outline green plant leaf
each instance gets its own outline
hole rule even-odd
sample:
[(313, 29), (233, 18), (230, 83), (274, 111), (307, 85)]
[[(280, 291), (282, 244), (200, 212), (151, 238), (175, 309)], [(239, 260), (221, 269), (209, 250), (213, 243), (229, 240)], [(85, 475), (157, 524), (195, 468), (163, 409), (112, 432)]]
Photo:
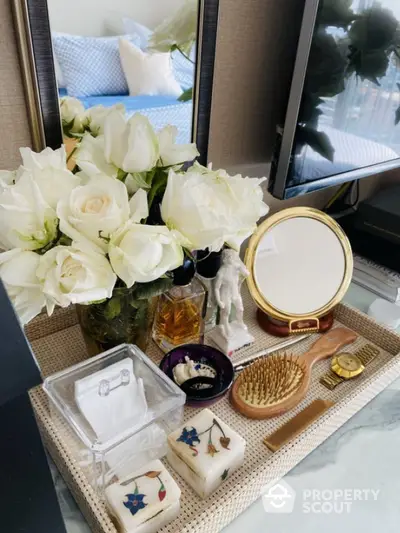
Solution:
[(318, 119), (322, 112), (318, 107), (323, 103), (323, 99), (310, 94), (305, 94), (303, 98), (300, 110), (299, 117), (299, 123), (305, 125), (316, 127), (318, 123)]
[(178, 101), (182, 102), (186, 102), (192, 100), (193, 98), (193, 88), (189, 88), (182, 93), (178, 99)]
[(375, 6), (362, 12), (352, 24), (348, 34), (352, 45), (356, 49), (365, 52), (370, 51), (385, 50), (394, 42), (397, 28), (399, 23), (390, 10), (376, 4)]
[(319, 22), (321, 25), (347, 28), (351, 21), (355, 20), (356, 15), (351, 8), (353, 0), (325, 0), (320, 4), (319, 17)]
[(306, 95), (312, 95), (315, 97), (332, 97), (342, 92), (345, 88), (344, 80), (347, 63), (346, 57), (344, 57), (341, 49), (336, 42), (333, 36), (323, 32), (317, 32), (313, 38), (309, 59), (309, 67), (305, 82), (304, 90)]
[(65, 234), (61, 233), (56, 245), (65, 246), (71, 246), (72, 244), (72, 240), (71, 238), (66, 236)]
[(135, 309), (134, 315), (132, 316), (132, 320), (130, 334), (133, 337), (146, 330), (147, 325), (148, 321), (148, 315), (149, 307), (147, 301), (141, 300), (138, 305)]
[(63, 119), (62, 122), (62, 128), (64, 136), (71, 138), (75, 137), (74, 136), (74, 135), (71, 131), (74, 125), (75, 119), (74, 117), (70, 122), (67, 122), (67, 121)]
[(152, 175), (148, 182), (148, 177), (147, 175), (151, 173), (149, 172), (143, 172), (141, 173), (131, 173), (130, 175), (138, 189), (143, 188), (141, 189), (148, 190), (152, 187), (151, 186)]
[(163, 293), (170, 289), (173, 284), (172, 278), (160, 278), (154, 281), (147, 283), (137, 283), (135, 286), (135, 290), (134, 297), (138, 300), (145, 300), (150, 299)]
[(123, 169), (118, 169), (117, 178), (118, 180), (123, 181), (125, 180), (128, 174), (128, 173), (122, 170)]
[(157, 169), (156, 175), (153, 179), (151, 189), (148, 195), (148, 205), (150, 210), (152, 204), (154, 200), (157, 196), (161, 196), (164, 192), (167, 184), (168, 175), (165, 171), (161, 169)]
[(349, 66), (362, 80), (366, 79), (374, 83), (379, 86), (379, 78), (385, 76), (389, 63), (389, 58), (385, 51), (380, 50), (360, 52), (349, 59)]
[(325, 158), (332, 162), (333, 162), (334, 158), (334, 149), (327, 134), (323, 132), (321, 132), (309, 127), (303, 127), (299, 126), (297, 131), (297, 135), (298, 141), (302, 144), (307, 144), (320, 155)]
[(107, 320), (112, 320), (116, 317), (121, 313), (121, 302), (119, 298), (115, 296), (113, 296), (108, 302), (104, 310), (104, 315)]

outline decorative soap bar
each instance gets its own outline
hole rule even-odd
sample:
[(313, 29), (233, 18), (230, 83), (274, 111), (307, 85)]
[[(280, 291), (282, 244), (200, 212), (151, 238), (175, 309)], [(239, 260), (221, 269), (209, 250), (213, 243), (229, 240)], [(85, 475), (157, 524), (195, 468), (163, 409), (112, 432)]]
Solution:
[(167, 459), (170, 464), (195, 491), (201, 498), (206, 498), (238, 468), (242, 465), (244, 460), (245, 440), (217, 417), (209, 409), (204, 409), (190, 420), (183, 426), (169, 435)]
[(177, 517), (180, 510), (180, 489), (167, 470), (159, 460), (154, 460), (124, 480), (110, 485), (105, 492), (107, 502), (111, 512), (118, 522), (123, 533), (154, 533)]

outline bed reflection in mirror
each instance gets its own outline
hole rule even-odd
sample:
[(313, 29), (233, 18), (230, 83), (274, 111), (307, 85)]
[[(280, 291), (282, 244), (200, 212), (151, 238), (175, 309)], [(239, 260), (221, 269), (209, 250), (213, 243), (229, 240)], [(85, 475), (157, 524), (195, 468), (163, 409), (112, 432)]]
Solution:
[(59, 93), (64, 140), (70, 157), (69, 166), (74, 167), (74, 147), (78, 139), (87, 132), (94, 137), (103, 133), (105, 120), (111, 111), (116, 109), (130, 117), (137, 113), (147, 117), (157, 134), (168, 124), (177, 127), (176, 141), (181, 144), (192, 142), (193, 102), (193, 90), (195, 83), (195, 68), (199, 0), (68, 0), (48, 0), (48, 5), (57, 82)]

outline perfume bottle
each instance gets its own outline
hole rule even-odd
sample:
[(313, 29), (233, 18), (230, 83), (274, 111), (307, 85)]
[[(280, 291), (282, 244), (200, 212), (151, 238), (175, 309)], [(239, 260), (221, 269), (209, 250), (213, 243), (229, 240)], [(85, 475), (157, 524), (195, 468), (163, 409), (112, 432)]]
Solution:
[(221, 252), (210, 252), (207, 250), (197, 252), (197, 261), (196, 265), (197, 273), (196, 275), (206, 288), (207, 294), (207, 301), (205, 315), (205, 332), (212, 330), (216, 325), (217, 320), (218, 308), (215, 297), (215, 292), (214, 287), (215, 283), (215, 279), (221, 264)]
[(168, 291), (160, 296), (153, 326), (153, 339), (162, 350), (166, 352), (177, 346), (188, 343), (203, 343), (204, 335), (204, 309), (205, 305), (206, 291), (201, 281), (194, 277), (195, 272), (194, 265), (191, 259), (186, 259), (184, 265), (174, 272), (174, 286)]

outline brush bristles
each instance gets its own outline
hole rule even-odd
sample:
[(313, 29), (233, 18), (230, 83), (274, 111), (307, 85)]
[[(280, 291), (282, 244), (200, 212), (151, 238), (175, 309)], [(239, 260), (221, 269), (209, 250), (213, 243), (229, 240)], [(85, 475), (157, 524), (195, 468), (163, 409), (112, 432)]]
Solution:
[(263, 358), (257, 361), (242, 371), (238, 379), (239, 381), (238, 392), (243, 401), (254, 406), (264, 407), (270, 405), (280, 402), (294, 394), (300, 387), (304, 374), (304, 370), (298, 361), (298, 357), (294, 357), (285, 353), (284, 355), (275, 355)]

